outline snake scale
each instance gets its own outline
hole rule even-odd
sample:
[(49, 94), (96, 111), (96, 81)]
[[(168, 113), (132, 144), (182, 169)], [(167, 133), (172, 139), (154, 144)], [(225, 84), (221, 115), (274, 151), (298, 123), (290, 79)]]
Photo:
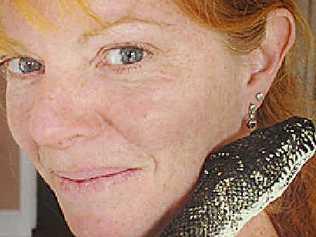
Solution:
[(199, 178), (188, 200), (182, 208), (176, 213), (171, 221), (161, 233), (160, 237), (167, 237), (190, 236), (194, 237), (205, 236), (218, 236), (231, 237), (236, 235), (249, 220), (260, 212), (271, 202), (280, 196), (294, 179), (302, 167), (316, 153), (316, 137), (315, 126), (310, 119), (295, 116), (267, 128), (257, 129), (248, 136), (226, 145), (214, 153), (210, 153), (201, 170)]

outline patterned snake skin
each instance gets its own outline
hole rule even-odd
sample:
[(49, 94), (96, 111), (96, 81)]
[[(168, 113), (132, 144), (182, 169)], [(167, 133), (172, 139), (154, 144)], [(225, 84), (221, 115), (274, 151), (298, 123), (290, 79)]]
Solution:
[(236, 235), (249, 220), (260, 212), (271, 202), (280, 196), (294, 179), (302, 167), (316, 153), (316, 137), (315, 126), (311, 120), (296, 116), (268, 128), (257, 129), (249, 136), (238, 140), (233, 143), (226, 145), (219, 151), (210, 155), (202, 168), (198, 181), (192, 194), (185, 205), (175, 216), (160, 236), (164, 237), (189, 236), (195, 237), (204, 236), (223, 236), (231, 237)]

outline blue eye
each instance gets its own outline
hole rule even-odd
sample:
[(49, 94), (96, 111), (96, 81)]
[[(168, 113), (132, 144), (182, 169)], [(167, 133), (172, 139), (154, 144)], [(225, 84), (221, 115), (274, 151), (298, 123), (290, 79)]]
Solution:
[(115, 47), (102, 49), (97, 55), (101, 55), (101, 58), (97, 65), (98, 68), (102, 68), (109, 69), (118, 74), (128, 73), (141, 68), (149, 63), (152, 58), (156, 55), (156, 53), (160, 52), (160, 49), (148, 43), (129, 42), (124, 45), (120, 45)]
[(44, 66), (39, 62), (32, 58), (28, 57), (21, 57), (19, 58), (14, 58), (8, 61), (7, 64), (7, 69), (11, 72), (12, 72), (16, 74), (27, 74), (32, 73), (38, 71), (42, 71), (44, 68)]
[(106, 64), (119, 65), (133, 64), (139, 62), (143, 60), (143, 58), (145, 55), (144, 49), (136, 47), (124, 47), (126, 48), (121, 48), (108, 50), (107, 54), (105, 56)]

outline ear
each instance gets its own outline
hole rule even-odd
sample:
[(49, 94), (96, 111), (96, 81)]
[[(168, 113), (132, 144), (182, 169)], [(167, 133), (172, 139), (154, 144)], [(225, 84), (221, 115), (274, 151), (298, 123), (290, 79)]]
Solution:
[(246, 97), (245, 113), (248, 117), (248, 107), (250, 103), (254, 103), (259, 108), (262, 102), (257, 102), (255, 96), (259, 91), (266, 95), (282, 64), (287, 53), (294, 44), (296, 36), (295, 21), (293, 15), (287, 10), (282, 8), (270, 12), (267, 17), (265, 37), (260, 46), (246, 56), (249, 71), (248, 72), (249, 77), (247, 82)]

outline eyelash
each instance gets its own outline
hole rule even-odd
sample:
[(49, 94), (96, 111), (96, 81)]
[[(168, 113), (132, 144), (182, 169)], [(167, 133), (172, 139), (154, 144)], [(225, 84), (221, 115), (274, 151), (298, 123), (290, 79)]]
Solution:
[(100, 53), (102, 57), (105, 57), (105, 53), (111, 50), (115, 50), (127, 48), (134, 48), (142, 50), (144, 52), (144, 56), (140, 62), (138, 62), (131, 64), (112, 65), (104, 62), (101, 60), (97, 63), (96, 67), (109, 67), (118, 74), (129, 73), (130, 71), (140, 69), (142, 66), (142, 62), (146, 61), (151, 58), (154, 54), (152, 51), (151, 47), (147, 46), (146, 44), (140, 43), (126, 43), (126, 44), (118, 46), (104, 48), (102, 49), (97, 53), (97, 57), (98, 57)]
[[(101, 66), (102, 67), (108, 67), (116, 73), (119, 74), (128, 73), (131, 71), (139, 69), (142, 67), (142, 62), (147, 60), (151, 58), (154, 54), (153, 53), (151, 47), (147, 46), (147, 44), (139, 43), (127, 43), (122, 45), (110, 47), (103, 48), (99, 50), (95, 58), (99, 58), (100, 56), (104, 58), (105, 58), (107, 51), (108, 53), (112, 50), (117, 50), (121, 49), (132, 48), (140, 50), (143, 52), (143, 56), (141, 61), (129, 64), (121, 64), (113, 65), (105, 62), (101, 59), (96, 65), (97, 68)], [(15, 59), (19, 59), (23, 57), (28, 57), (28, 56), (11, 57), (11, 58), (5, 56), (0, 59), (0, 67), (8, 63), (12, 60)], [(18, 74), (19, 77), (27, 77), (34, 76), (34, 72), (37, 75), (38, 72), (42, 72), (43, 70), (40, 71), (27, 73), (25, 74)], [(34, 59), (34, 60), (40, 63), (42, 62), (39, 60)], [(45, 65), (42, 64), (44, 68), (45, 70)], [(33, 59), (32, 57), (29, 57), (29, 58)], [(14, 74), (16, 73), (12, 72), (10, 72)]]
[[(0, 69), (1, 71), (2, 69), (5, 74), (7, 72), (6, 68), (8, 63), (12, 60), (16, 59), (20, 59), (24, 57), (26, 57), (32, 59), (34, 58), (30, 57), (27, 56), (22, 55), (20, 56), (11, 57), (5, 56), (0, 59)], [(30, 77), (32, 76), (36, 76), (38, 75), (37, 72), (30, 72), (32, 73), (22, 74), (18, 74), (19, 77), (24, 78)], [(42, 69), (38, 72), (42, 72), (45, 71), (45, 64), (44, 66), (41, 62), (41, 60), (33, 59), (36, 61), (42, 64), (43, 65), (43, 69)], [(4, 71), (2, 67), (5, 66), (5, 70)], [(17, 73), (11, 72), (9, 73), (14, 74), (16, 74)]]

